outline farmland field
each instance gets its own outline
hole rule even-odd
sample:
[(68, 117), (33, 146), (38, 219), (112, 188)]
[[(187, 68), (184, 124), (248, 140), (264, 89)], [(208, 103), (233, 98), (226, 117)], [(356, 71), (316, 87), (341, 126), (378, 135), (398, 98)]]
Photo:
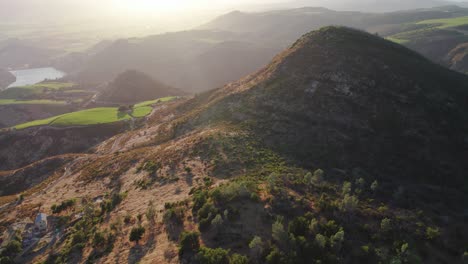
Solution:
[(51, 82), (44, 82), (46, 83), (41, 83), (33, 85), (9, 88), (0, 92), (0, 98), (7, 99), (16, 99), (24, 97), (28, 97), (41, 94), (47, 91), (53, 91), (67, 89), (71, 88), (75, 85), (73, 83)]
[(426, 20), (418, 22), (417, 24), (428, 25), (433, 25), (437, 28), (442, 29), (454, 27), (456, 27), (468, 24), (468, 16), (462, 16), (464, 17), (459, 17), (442, 19), (438, 19)]
[(0, 105), (12, 105), (37, 104), (60, 105), (65, 105), (66, 102), (64, 101), (44, 100), (23, 100), (5, 99), (0, 99)]
[(165, 102), (173, 99), (176, 97), (167, 97), (159, 99), (140, 103), (135, 106), (130, 114), (123, 112), (119, 112), (118, 108), (114, 107), (105, 107), (89, 109), (65, 114), (45, 119), (33, 121), (15, 126), (16, 129), (22, 129), (37, 126), (47, 125), (56, 126), (74, 126), (89, 125), (110, 123), (132, 119), (132, 117), (137, 118), (143, 117), (151, 113), (152, 109), (150, 105), (159, 102)]

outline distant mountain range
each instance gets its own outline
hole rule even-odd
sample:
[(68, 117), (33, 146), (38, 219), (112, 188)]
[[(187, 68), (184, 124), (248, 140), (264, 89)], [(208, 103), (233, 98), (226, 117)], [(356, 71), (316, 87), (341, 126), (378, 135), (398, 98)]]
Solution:
[[(236, 11), (219, 17), (212, 21), (193, 30), (159, 35), (135, 39), (123, 39), (103, 46), (95, 52), (87, 53), (76, 53), (59, 61), (56, 66), (69, 72), (76, 81), (99, 84), (113, 79), (120, 73), (128, 69), (135, 69), (144, 73), (173, 87), (179, 87), (189, 92), (199, 92), (222, 86), (226, 83), (237, 79), (261, 68), (278, 52), (292, 43), (305, 32), (329, 25), (344, 25), (365, 30), (372, 33), (378, 33), (383, 36), (390, 36), (413, 29), (421, 29), (420, 21), (468, 16), (468, 9), (452, 6), (381, 14), (341, 11), (311, 7), (263, 12), (248, 13)], [(448, 53), (458, 45), (464, 43), (464, 33), (459, 30), (442, 29), (442, 33), (449, 31), (449, 34), (429, 34), (415, 42), (402, 43), (427, 56), (436, 62), (451, 67), (452, 63), (447, 60)], [(446, 41), (454, 32), (459, 36), (454, 40)], [(436, 40), (445, 42), (445, 44), (430, 45)]]
[(294, 8), (310, 6), (319, 6), (342, 11), (381, 12), (390, 12), (424, 8), (428, 8), (451, 5), (468, 6), (466, 2), (439, 0), (326, 0), (328, 1), (320, 0), (296, 0), (294, 1), (278, 4), (277, 7), (286, 8)]

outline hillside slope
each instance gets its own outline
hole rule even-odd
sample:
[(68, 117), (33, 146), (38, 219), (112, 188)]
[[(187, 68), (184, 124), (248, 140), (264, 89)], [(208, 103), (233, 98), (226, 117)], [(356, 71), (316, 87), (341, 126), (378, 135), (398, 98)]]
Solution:
[[(346, 28), (330, 27), (306, 34), (290, 48), (277, 56), (266, 68), (244, 79), (187, 100), (163, 105), (149, 116), (144, 127), (112, 137), (95, 147), (92, 154), (82, 156), (65, 165), (59, 162), (51, 181), (4, 205), (0, 215), (0, 228), (10, 234), (25, 219), (41, 212), (49, 213), (50, 228), (39, 242), (23, 252), (2, 256), (23, 263), (86, 263), (315, 263), (462, 263), (468, 240), (464, 218), (466, 194), (467, 108), (466, 76), (435, 65), (410, 50), (370, 34)], [(18, 175), (14, 172), (2, 173), (7, 184), (24, 181), (29, 184), (20, 170)], [(16, 238), (4, 237), (5, 244), (15, 243)], [(19, 230), (18, 234), (27, 239), (27, 232)]]
[(154, 80), (145, 74), (134, 70), (128, 70), (118, 75), (100, 94), (97, 99), (98, 101), (127, 104), (133, 104), (139, 102), (146, 101), (150, 99), (167, 97), (168, 96), (176, 96), (183, 95), (184, 92)]

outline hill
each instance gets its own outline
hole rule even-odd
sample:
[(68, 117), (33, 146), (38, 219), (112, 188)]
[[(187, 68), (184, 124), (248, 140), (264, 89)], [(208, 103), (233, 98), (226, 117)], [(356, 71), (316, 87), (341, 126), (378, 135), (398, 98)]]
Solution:
[(15, 82), (16, 81), (16, 77), (14, 75), (7, 71), (0, 69), (0, 90), (1, 90), (7, 87), (11, 84)]
[[(131, 39), (122, 39), (111, 43), (107, 43), (97, 50), (81, 54), (74, 54), (61, 59), (55, 66), (68, 71), (70, 77), (81, 83), (104, 83), (113, 79), (120, 73), (128, 69), (134, 69), (145, 73), (155, 79), (174, 87), (179, 87), (190, 93), (204, 91), (220, 87), (226, 83), (243, 77), (247, 74), (260, 69), (266, 65), (273, 56), (290, 45), (298, 38), (309, 31), (330, 25), (342, 25), (362, 29), (397, 41), (399, 34), (423, 28), (432, 28), (432, 26), (419, 24), (419, 22), (468, 16), (468, 9), (452, 6), (386, 13), (367, 13), (351, 11), (335, 11), (330, 9), (310, 7), (250, 13), (235, 11), (219, 17), (208, 23), (192, 30)], [(444, 28), (442, 34), (428, 34), (415, 44), (400, 42), (430, 58), (434, 61), (449, 66), (445, 59), (449, 52), (466, 37), (464, 32)], [(411, 38), (418, 39), (417, 34)], [(443, 33), (448, 30), (449, 34)]]
[[(3, 183), (9, 186), (24, 182), (25, 188), (16, 187), (17, 193), (0, 189), (7, 196), (0, 199), (5, 204), (0, 212), (0, 227), (8, 234), (17, 234), (29, 243), (27, 224), (24, 228), (20, 221), (47, 212), (51, 228), (37, 238), (40, 242), (20, 252), (8, 251), (2, 257), (25, 263), (137, 262), (144, 263), (397, 263), (461, 263), (466, 255), (467, 234), (465, 220), (467, 135), (467, 77), (434, 64), (411, 50), (371, 34), (343, 27), (329, 27), (304, 35), (290, 48), (281, 53), (265, 68), (241, 80), (191, 98), (163, 105), (147, 117), (145, 126), (109, 138), (78, 158), (62, 157), (1, 173)], [(40, 182), (29, 179), (24, 175), (33, 169)], [(4, 241), (12, 247), (19, 239), (9, 235)], [(13, 201), (20, 190), (23, 195)]]
[(101, 92), (97, 98), (98, 101), (127, 104), (132, 104), (150, 99), (163, 97), (183, 95), (184, 92), (154, 80), (144, 73), (133, 70), (129, 70), (120, 74)]

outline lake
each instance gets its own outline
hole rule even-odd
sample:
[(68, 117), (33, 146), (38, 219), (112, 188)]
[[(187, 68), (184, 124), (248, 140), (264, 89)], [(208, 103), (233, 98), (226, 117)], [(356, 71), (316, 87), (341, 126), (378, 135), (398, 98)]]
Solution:
[(12, 74), (16, 76), (17, 80), (7, 88), (13, 87), (29, 85), (35, 84), (43, 81), (47, 79), (53, 80), (64, 77), (65, 73), (51, 67), (45, 68), (38, 68), (23, 70), (11, 71)]

